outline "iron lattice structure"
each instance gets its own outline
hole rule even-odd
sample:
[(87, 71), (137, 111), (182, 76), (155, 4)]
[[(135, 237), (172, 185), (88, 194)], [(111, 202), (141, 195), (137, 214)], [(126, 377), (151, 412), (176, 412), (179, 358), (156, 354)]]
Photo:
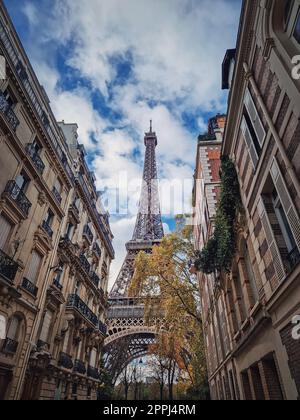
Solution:
[(147, 354), (150, 344), (154, 343), (157, 332), (162, 326), (163, 321), (161, 316), (154, 317), (146, 326), (144, 318), (144, 307), (142, 301), (138, 298), (131, 298), (128, 293), (133, 276), (135, 259), (141, 250), (151, 254), (153, 246), (160, 244), (164, 234), (159, 200), (156, 156), (155, 151), (157, 144), (157, 138), (156, 133), (152, 131), (152, 122), (149, 132), (145, 134), (145, 158), (141, 196), (137, 218), (132, 240), (126, 244), (127, 254), (119, 274), (110, 294), (109, 299), (110, 308), (108, 312), (107, 322), (108, 326), (108, 336), (105, 342), (105, 353), (106, 365), (115, 380), (127, 364), (136, 358)]

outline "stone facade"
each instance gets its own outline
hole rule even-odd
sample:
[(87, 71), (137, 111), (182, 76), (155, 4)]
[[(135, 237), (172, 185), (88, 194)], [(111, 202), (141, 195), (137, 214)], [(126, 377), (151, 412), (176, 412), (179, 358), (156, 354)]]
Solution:
[[(237, 250), (231, 273), (222, 279), (222, 289), (213, 289), (214, 277), (198, 274), (203, 296), (204, 322), (212, 399), (263, 399), (272, 400), (283, 399), (296, 400), (300, 398), (299, 373), (300, 340), (292, 335), (294, 317), (300, 314), (300, 181), (300, 81), (292, 77), (293, 68), (292, 59), (299, 54), (299, 22), (300, 1), (264, 0), (243, 1), (242, 12), (235, 59), (235, 68), (232, 81), (223, 81), (223, 86), (230, 86), (227, 121), (223, 140), (222, 153), (231, 157), (235, 164), (240, 184), (244, 213), (238, 222)], [(215, 316), (214, 307), (220, 308)], [(225, 336), (228, 330), (229, 345)], [(195, 226), (196, 231), (202, 228)], [(233, 72), (225, 71), (226, 75)]]
[(103, 211), (95, 186), (94, 176), (87, 167), (84, 148), (79, 145), (76, 124), (57, 123), (51, 110), (47, 96), (37, 79), (5, 8), (0, 2), (0, 53), (6, 60), (6, 79), (0, 82), (0, 312), (2, 322), (6, 325), (5, 338), (0, 340), (0, 399), (96, 399), (100, 383), (101, 350), (106, 333), (105, 317), (109, 269), (114, 253), (108, 215)]

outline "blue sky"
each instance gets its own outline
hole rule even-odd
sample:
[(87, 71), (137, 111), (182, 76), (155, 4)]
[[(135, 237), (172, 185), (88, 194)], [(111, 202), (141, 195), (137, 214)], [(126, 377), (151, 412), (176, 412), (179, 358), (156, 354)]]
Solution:
[[(221, 90), (221, 64), (226, 50), (235, 46), (242, 0), (87, 0), (4, 0), (9, 12), (40, 81), (47, 91), (54, 112), (58, 120), (77, 123), (79, 127), (79, 137), (88, 152), (88, 160), (97, 177), (97, 188), (102, 191), (117, 180), (120, 171), (126, 171), (129, 180), (141, 177), (144, 152), (143, 134), (148, 129), (151, 118), (159, 140), (157, 155), (160, 177), (167, 179), (192, 179), (195, 160), (197, 136), (204, 131), (209, 117), (217, 113), (226, 111), (227, 93)], [(135, 214), (129, 214), (123, 217), (111, 217), (112, 229), (115, 235), (115, 245), (117, 257), (112, 269), (112, 282), (125, 255), (125, 242), (131, 237), (134, 226)], [(174, 226), (171, 214), (163, 217), (171, 230)]]

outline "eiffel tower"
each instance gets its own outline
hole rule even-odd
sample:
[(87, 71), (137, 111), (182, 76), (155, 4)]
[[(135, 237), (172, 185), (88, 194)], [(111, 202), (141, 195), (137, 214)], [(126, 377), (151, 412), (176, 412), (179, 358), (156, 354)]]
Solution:
[(137, 256), (141, 251), (151, 254), (153, 246), (160, 244), (164, 234), (160, 208), (155, 150), (157, 145), (157, 138), (156, 133), (152, 131), (152, 121), (150, 121), (150, 131), (145, 134), (144, 142), (146, 147), (142, 189), (137, 218), (132, 240), (126, 244), (127, 254), (119, 274), (109, 296), (109, 308), (107, 317), (108, 331), (108, 336), (105, 342), (105, 351), (106, 365), (115, 380), (125, 367), (132, 361), (147, 354), (150, 345), (154, 343), (157, 329), (161, 322), (159, 317), (153, 319), (152, 325), (145, 325), (144, 316), (144, 307), (141, 299), (130, 296), (129, 291), (134, 271), (134, 263)]

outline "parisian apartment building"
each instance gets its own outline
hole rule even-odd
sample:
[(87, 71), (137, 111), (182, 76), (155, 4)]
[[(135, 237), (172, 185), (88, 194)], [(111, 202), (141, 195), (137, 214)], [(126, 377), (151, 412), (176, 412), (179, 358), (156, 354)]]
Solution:
[(85, 158), (85, 149), (80, 143), (77, 125), (56, 121), (46, 92), (40, 84), (2, 2), (0, 2), (0, 58), (5, 64), (6, 74), (0, 85), (0, 320), (6, 336), (0, 336), (0, 399), (51, 400), (75, 399), (90, 400), (98, 398), (101, 379), (101, 355), (107, 328), (105, 322), (109, 271), (114, 252), (108, 214), (103, 210), (100, 197), (96, 190), (94, 174), (90, 171)]
[(229, 89), (228, 109), (225, 127), (222, 115), (210, 121), (207, 135), (199, 136), (195, 177), (194, 202), (194, 232), (196, 249), (201, 250), (213, 232), (220, 185), (219, 169), (221, 156), (228, 156), (234, 162), (239, 182), (243, 209), (236, 223), (236, 250), (230, 273), (223, 276), (221, 288), (215, 276), (198, 273), (202, 299), (203, 326), (205, 337), (211, 396), (214, 400), (300, 400), (300, 335), (295, 333), (296, 320), (300, 313), (300, 152), (300, 81), (295, 68), (295, 59), (300, 53), (300, 0), (245, 1), (243, 5), (236, 48), (227, 50), (223, 64), (223, 89)]

